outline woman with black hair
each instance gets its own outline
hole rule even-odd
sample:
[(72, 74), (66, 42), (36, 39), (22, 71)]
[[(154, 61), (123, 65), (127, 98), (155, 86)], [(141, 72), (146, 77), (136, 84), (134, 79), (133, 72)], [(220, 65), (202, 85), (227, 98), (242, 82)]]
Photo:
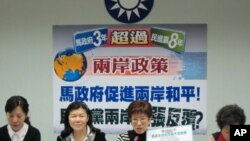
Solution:
[(41, 141), (41, 136), (39, 130), (32, 126), (31, 126), (28, 115), (29, 109), (29, 105), (27, 101), (24, 97), (20, 96), (11, 96), (7, 101), (5, 107), (5, 111), (7, 116), (8, 124), (0, 128), (0, 140), (3, 141)]
[(98, 129), (93, 126), (91, 112), (87, 105), (85, 103), (75, 101), (77, 102), (73, 102), (67, 107), (64, 118), (64, 129), (61, 133), (60, 136), (57, 137), (57, 141), (106, 141), (105, 134)]

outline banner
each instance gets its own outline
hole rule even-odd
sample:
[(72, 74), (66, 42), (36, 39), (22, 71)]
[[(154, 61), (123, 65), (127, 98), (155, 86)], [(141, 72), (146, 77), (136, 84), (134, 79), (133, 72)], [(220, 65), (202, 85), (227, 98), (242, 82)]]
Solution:
[(156, 24), (154, 25), (57, 25), (53, 26), (53, 57), (54, 63), (53, 80), (54, 116), (53, 120), (54, 126), (54, 131), (57, 133), (63, 129), (63, 117), (67, 106), (74, 101), (83, 101), (88, 105), (92, 112), (92, 116), (95, 127), (99, 128), (106, 133), (121, 133), (133, 128), (129, 122), (126, 110), (129, 104), (135, 100), (147, 100), (153, 105), (153, 115), (150, 127), (152, 129), (177, 126), (192, 125), (192, 129), (195, 134), (205, 134), (207, 127), (206, 119), (207, 117), (206, 105), (207, 85), (207, 24)]

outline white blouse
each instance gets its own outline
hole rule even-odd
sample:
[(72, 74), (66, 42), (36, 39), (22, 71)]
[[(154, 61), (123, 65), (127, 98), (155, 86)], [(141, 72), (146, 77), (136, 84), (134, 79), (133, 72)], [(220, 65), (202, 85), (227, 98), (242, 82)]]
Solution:
[[(91, 132), (90, 133), (90, 129), (88, 125), (87, 128), (87, 136), (82, 140), (85, 141), (93, 141), (95, 137), (95, 133)], [(68, 137), (67, 136), (65, 140), (68, 141), (75, 141), (74, 138), (73, 133), (71, 133)]]
[(24, 123), (23, 127), (18, 131), (17, 132), (13, 131), (10, 125), (9, 124), (7, 125), (8, 133), (11, 139), (11, 141), (23, 141), (27, 132), (29, 127), (28, 124)]

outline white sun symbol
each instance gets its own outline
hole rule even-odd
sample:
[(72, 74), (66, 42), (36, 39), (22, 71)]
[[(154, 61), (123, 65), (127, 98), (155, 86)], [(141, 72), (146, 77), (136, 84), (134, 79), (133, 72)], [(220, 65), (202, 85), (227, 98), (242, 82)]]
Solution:
[(118, 19), (125, 11), (127, 16), (128, 21), (130, 21), (131, 14), (132, 12), (139, 18), (140, 18), (140, 14), (138, 8), (145, 9), (143, 10), (148, 10), (148, 8), (143, 5), (145, 4), (141, 3), (148, 0), (111, 0), (117, 4), (113, 4), (115, 5), (109, 9), (111, 10), (118, 9), (119, 7), (119, 12), (117, 16)]

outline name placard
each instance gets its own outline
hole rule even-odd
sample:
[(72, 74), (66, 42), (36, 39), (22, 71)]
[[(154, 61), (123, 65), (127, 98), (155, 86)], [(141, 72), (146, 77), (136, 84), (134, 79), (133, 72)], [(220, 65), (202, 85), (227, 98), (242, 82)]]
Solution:
[(192, 125), (187, 125), (185, 126), (180, 126), (164, 128), (156, 129), (152, 129), (147, 131), (147, 141), (193, 141)]

